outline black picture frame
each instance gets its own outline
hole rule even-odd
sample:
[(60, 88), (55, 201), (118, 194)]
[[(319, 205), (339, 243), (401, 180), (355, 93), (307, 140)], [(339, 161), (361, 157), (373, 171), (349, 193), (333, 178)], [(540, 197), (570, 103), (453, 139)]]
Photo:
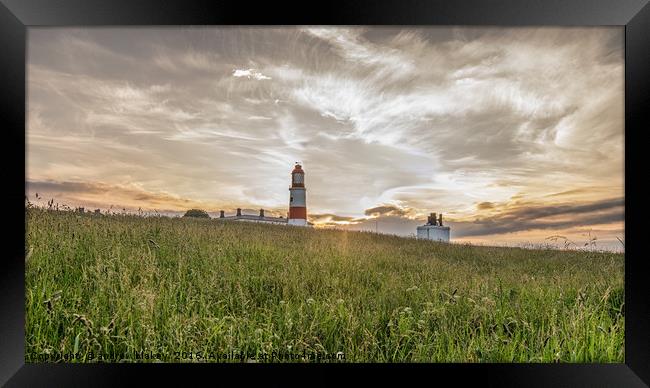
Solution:
[[(650, 7), (647, 0), (582, 0), (432, 1), (410, 0), (393, 1), (375, 0), (310, 3), (268, 2), (254, 5), (240, 1), (141, 0), (137, 1), (61, 0), (0, 0), (0, 112), (5, 146), (2, 152), (2, 198), (6, 240), (4, 244), (0, 288), (0, 383), (15, 386), (123, 385), (138, 377), (168, 382), (179, 379), (206, 379), (209, 384), (222, 382), (226, 377), (242, 382), (287, 383), (302, 374), (304, 384), (328, 384), (381, 382), (385, 384), (410, 384), (417, 378), (428, 384), (452, 379), (453, 385), (471, 382), (493, 386), (645, 386), (650, 384), (650, 310), (648, 306), (650, 292), (644, 247), (643, 220), (648, 218), (642, 188), (647, 175), (643, 171), (642, 157), (650, 104)], [(275, 364), (136, 364), (24, 364), (24, 260), (25, 216), (24, 212), (26, 87), (25, 69), (27, 28), (33, 26), (184, 25), (279, 25), (406, 25), (577, 26), (616, 25), (625, 27), (625, 208), (626, 251), (625, 258), (625, 362), (621, 364)], [(340, 372), (357, 372), (344, 377)]]

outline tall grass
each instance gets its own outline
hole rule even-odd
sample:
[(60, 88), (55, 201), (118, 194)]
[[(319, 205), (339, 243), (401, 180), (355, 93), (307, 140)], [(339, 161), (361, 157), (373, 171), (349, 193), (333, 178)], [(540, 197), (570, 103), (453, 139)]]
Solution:
[(27, 210), (26, 263), (26, 362), (53, 361), (94, 362), (100, 354), (106, 361), (144, 361), (142, 352), (164, 362), (197, 361), (236, 361), (240, 359), (214, 359), (216, 355), (237, 354), (245, 360), (264, 360), (264, 355), (284, 355), (271, 361), (310, 361), (309, 355), (337, 355), (349, 362), (624, 362), (624, 256), (616, 253), (479, 247), (431, 242), (360, 232), (349, 232), (225, 221), (119, 215), (101, 216), (32, 208)]

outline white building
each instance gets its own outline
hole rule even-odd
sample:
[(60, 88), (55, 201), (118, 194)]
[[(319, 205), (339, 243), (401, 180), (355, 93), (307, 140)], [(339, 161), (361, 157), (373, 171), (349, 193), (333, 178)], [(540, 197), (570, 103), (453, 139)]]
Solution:
[(242, 214), (241, 209), (238, 207), (236, 215), (230, 216), (226, 216), (224, 210), (220, 211), (220, 215), (219, 219), (228, 220), (238, 221), (257, 222), (277, 224), (287, 224), (287, 218), (279, 217), (269, 217), (264, 215), (264, 209), (260, 209), (259, 215), (250, 215)]
[(443, 226), (442, 219), (442, 214), (440, 214), (438, 219), (436, 219), (436, 213), (431, 213), (428, 218), (427, 224), (417, 227), (417, 238), (444, 242), (450, 242), (450, 227), (446, 226)]

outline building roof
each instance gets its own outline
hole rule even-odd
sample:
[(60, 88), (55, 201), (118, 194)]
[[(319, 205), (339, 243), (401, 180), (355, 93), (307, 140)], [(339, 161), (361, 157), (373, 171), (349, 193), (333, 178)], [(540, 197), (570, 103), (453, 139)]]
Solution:
[(301, 164), (297, 163), (296, 162), (294, 169), (292, 170), (292, 174), (295, 173), (304, 173), (304, 171), (301, 166)]
[(258, 215), (236, 215), (232, 216), (226, 216), (222, 218), (215, 218), (222, 220), (238, 220), (251, 221), (266, 222), (283, 223), (287, 223), (287, 218), (279, 217), (270, 217), (264, 216), (262, 217)]

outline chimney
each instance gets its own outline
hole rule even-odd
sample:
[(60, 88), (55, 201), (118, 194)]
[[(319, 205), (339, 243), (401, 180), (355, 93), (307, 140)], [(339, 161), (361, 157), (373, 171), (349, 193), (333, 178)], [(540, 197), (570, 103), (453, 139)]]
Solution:
[(241, 212), (241, 208), (237, 208), (237, 212), (236, 214), (237, 216), (241, 216), (242, 215)]
[(431, 225), (437, 225), (436, 218), (436, 213), (434, 212), (435, 213), (431, 213), (432, 220)]
[(439, 216), (438, 222), (439, 226), (443, 226), (442, 217), (443, 217), (442, 212)]
[(225, 215), (223, 210), (220, 210), (220, 218), (225, 218)]
[(264, 209), (260, 209), (260, 218), (264, 218)]

